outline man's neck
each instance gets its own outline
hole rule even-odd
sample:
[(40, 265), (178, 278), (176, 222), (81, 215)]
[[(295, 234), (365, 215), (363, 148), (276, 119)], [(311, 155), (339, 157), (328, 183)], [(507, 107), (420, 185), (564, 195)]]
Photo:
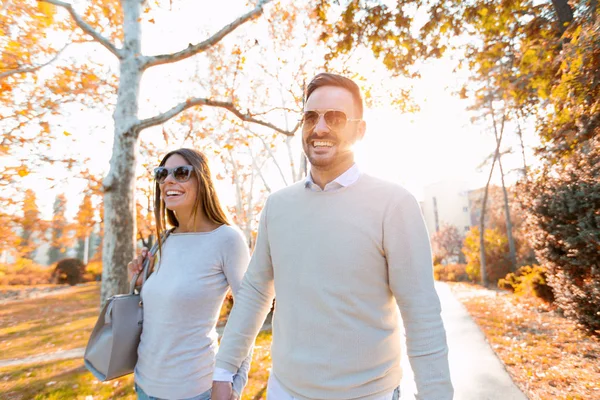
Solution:
[(325, 169), (313, 166), (311, 166), (310, 172), (313, 182), (317, 185), (322, 189), (324, 189), (326, 185), (333, 181), (351, 168), (354, 164), (353, 158), (350, 162), (342, 164), (331, 169)]

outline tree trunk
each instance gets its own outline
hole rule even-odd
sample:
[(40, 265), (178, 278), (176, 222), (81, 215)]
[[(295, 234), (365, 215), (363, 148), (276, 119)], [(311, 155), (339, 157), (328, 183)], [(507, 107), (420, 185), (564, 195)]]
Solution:
[(528, 167), (526, 161), (525, 149), (524, 144), (522, 131), (521, 126), (519, 122), (519, 118), (518, 116), (516, 120), (517, 126), (517, 133), (519, 137), (521, 149), (523, 164), (523, 174), (526, 180), (528, 179)]
[(561, 34), (566, 30), (568, 26), (573, 20), (573, 10), (569, 4), (567, 0), (552, 0), (553, 6), (558, 18), (559, 30)]
[(141, 52), (141, 31), (140, 26), (141, 2), (137, 0), (121, 0), (124, 16), (124, 41), (122, 55), (120, 62), (120, 75), (117, 102), (113, 116), (115, 127), (113, 149), (109, 172), (103, 183), (104, 193), (104, 221), (103, 264), (101, 299), (102, 304), (113, 295), (126, 292), (128, 285), (126, 265), (135, 255), (135, 236), (136, 228), (134, 191), (135, 193), (135, 172), (137, 156), (138, 124), (138, 103), (140, 83), (142, 74), (139, 59)]
[(515, 244), (512, 232), (512, 225), (510, 213), (510, 208), (507, 191), (505, 184), (504, 174), (502, 165), (501, 160), (501, 155), (498, 155), (498, 163), (501, 175), (501, 180), (503, 192), (505, 213), (507, 233), (508, 240), (509, 246), (509, 255), (511, 266), (512, 271), (516, 271), (516, 251)]

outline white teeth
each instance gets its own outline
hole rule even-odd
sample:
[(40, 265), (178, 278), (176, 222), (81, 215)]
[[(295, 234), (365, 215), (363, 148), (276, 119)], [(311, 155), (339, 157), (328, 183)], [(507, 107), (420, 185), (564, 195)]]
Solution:
[(171, 191), (167, 191), (166, 194), (168, 196), (172, 196), (179, 195), (183, 194), (183, 192), (175, 191), (169, 190)]
[(331, 147), (334, 145), (333, 142), (327, 141), (314, 141), (313, 144), (314, 147)]

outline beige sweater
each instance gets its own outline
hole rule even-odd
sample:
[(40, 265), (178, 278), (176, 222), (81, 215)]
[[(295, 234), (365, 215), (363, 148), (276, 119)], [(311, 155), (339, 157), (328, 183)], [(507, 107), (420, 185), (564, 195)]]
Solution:
[(440, 315), (440, 303), (434, 288), (429, 240), (419, 207), (413, 196), (402, 187), (363, 174), (355, 184), (334, 192), (312, 192), (301, 182), (270, 195), (262, 213), (256, 247), (225, 330), (215, 366), (235, 372), (248, 353), (277, 293), (276, 311), (273, 321), (272, 372), (288, 393), (299, 399), (369, 399), (393, 390), (401, 381), (399, 307), (406, 328), (408, 354), (415, 376), (419, 399), (452, 399), (453, 390), (450, 380), (445, 333)]

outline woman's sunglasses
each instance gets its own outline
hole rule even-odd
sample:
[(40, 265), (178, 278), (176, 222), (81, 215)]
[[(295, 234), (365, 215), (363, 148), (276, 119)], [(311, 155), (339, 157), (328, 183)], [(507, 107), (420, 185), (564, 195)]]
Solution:
[(346, 126), (347, 122), (357, 122), (362, 120), (360, 119), (349, 119), (343, 111), (336, 110), (314, 111), (304, 111), (302, 122), (304, 131), (311, 131), (317, 124), (322, 114), (326, 124), (329, 129), (333, 131), (338, 131), (343, 130)]
[(193, 167), (189, 165), (185, 165), (172, 168), (158, 167), (154, 169), (154, 178), (159, 184), (163, 184), (169, 175), (172, 174), (173, 178), (178, 182), (182, 183), (187, 181), (190, 179), (193, 169)]

